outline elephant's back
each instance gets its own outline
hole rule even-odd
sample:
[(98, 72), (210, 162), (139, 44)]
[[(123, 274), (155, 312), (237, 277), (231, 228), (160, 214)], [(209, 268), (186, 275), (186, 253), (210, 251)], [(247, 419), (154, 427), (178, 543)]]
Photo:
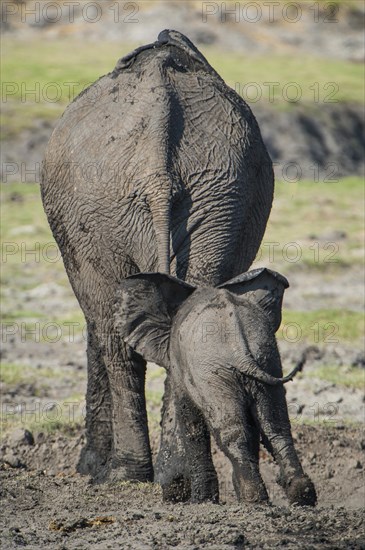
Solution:
[(78, 96), (68, 107), (53, 132), (46, 151), (43, 182), (46, 187), (48, 180), (57, 180), (69, 192), (76, 190), (96, 193), (101, 189), (120, 181), (119, 191), (127, 196), (143, 187), (145, 180), (155, 171), (163, 169), (175, 172), (178, 180), (189, 189), (200, 183), (211, 185), (210, 173), (216, 182), (234, 183), (244, 172), (250, 177), (250, 172), (270, 162), (255, 119), (247, 105), (233, 90), (229, 89), (215, 72), (195, 63), (183, 52), (172, 46), (157, 50), (147, 50), (137, 56), (138, 61), (128, 67), (119, 69), (101, 78)]
[[(192, 280), (222, 281), (222, 269), (226, 271), (228, 278), (249, 267), (261, 241), (271, 206), (273, 191), (272, 165), (253, 114), (243, 100), (231, 90), (205, 61), (174, 45), (167, 45), (156, 49), (150, 48), (136, 55), (130, 62), (119, 64), (113, 72), (99, 79), (69, 105), (53, 133), (46, 151), (42, 181), (43, 200), (52, 227), (56, 228), (62, 218), (64, 227), (77, 224), (90, 234), (109, 233), (112, 226), (119, 229), (111, 246), (126, 242), (129, 250), (141, 250), (140, 241), (134, 244), (131, 237), (147, 233), (145, 247), (153, 251), (146, 265), (155, 265), (154, 232), (146, 188), (159, 190), (168, 181), (171, 198), (171, 230), (174, 252), (173, 271)], [(134, 230), (121, 235), (123, 220), (128, 220), (131, 215)], [(100, 223), (94, 228), (97, 208)]]
[[(160, 86), (158, 90), (153, 87), (153, 79), (145, 79), (132, 72), (122, 73), (115, 77), (111, 74), (102, 77), (76, 98), (68, 107), (59, 121), (48, 143), (44, 160), (43, 186), (52, 179), (69, 192), (92, 193), (99, 194), (111, 187), (118, 181), (128, 184), (141, 175), (146, 168), (153, 139), (153, 132), (158, 132), (155, 120), (154, 103), (161, 104), (163, 109), (163, 94)], [(121, 185), (119, 190), (127, 196), (131, 190)]]

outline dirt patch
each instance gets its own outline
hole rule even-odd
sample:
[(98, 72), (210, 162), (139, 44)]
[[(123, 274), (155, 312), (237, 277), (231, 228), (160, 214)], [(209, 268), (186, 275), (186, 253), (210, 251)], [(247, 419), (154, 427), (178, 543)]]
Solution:
[(365, 548), (362, 506), (364, 501), (364, 493), (362, 489), (364, 434), (360, 428), (342, 429), (301, 426), (293, 429), (296, 445), (306, 470), (315, 482), (318, 493), (318, 506), (316, 510), (293, 506), (289, 508), (275, 480), (277, 473), (275, 466), (266, 454), (262, 452), (262, 470), (273, 504), (262, 506), (246, 504), (238, 505), (234, 499), (224, 458), (215, 451), (214, 457), (220, 478), (221, 505), (166, 504), (162, 502), (161, 491), (158, 485), (120, 483), (94, 486), (89, 479), (75, 474), (75, 466), (83, 440), (82, 433), (71, 437), (45, 437), (41, 443), (36, 439), (34, 445), (19, 444), (13, 449), (24, 466), (15, 469), (3, 462), (0, 474), (1, 480), (3, 539), (4, 548), (23, 546), (30, 548), (48, 547), (62, 549), (91, 548), (160, 549), (177, 547), (189, 549), (258, 548)]

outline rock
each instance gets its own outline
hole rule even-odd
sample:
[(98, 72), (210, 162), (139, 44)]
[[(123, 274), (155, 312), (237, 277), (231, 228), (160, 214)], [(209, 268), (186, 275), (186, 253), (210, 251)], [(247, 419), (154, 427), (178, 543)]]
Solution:
[(44, 432), (39, 432), (36, 436), (36, 443), (39, 444), (44, 443), (46, 439), (46, 436)]
[(13, 228), (9, 233), (9, 235), (13, 236), (24, 235), (30, 235), (35, 234), (37, 230), (36, 226), (30, 225), (24, 225)]
[(309, 460), (311, 464), (315, 464), (316, 462), (317, 454), (314, 452), (310, 452), (308, 455), (308, 460)]
[(20, 468), (22, 465), (20, 459), (13, 454), (12, 453), (8, 453), (4, 455), (3, 460), (5, 462), (13, 468)]
[(334, 230), (329, 231), (319, 235), (315, 235), (312, 237), (321, 241), (332, 242), (336, 242), (340, 240), (344, 240), (348, 237), (345, 231), (339, 230), (334, 229)]
[(365, 368), (365, 353), (361, 351), (355, 356), (351, 362), (351, 366), (354, 367), (358, 367)]
[(356, 469), (362, 469), (363, 467), (362, 463), (358, 460), (357, 459), (353, 459), (348, 462), (348, 468), (349, 470)]
[(9, 446), (13, 448), (15, 448), (21, 445), (34, 445), (34, 439), (32, 434), (29, 430), (20, 428), (18, 428), (11, 433), (9, 437)]

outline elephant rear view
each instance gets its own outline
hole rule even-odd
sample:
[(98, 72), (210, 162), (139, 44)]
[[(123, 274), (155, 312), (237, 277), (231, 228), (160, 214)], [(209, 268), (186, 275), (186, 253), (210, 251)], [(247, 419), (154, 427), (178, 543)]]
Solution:
[[(227, 86), (193, 44), (177, 31), (163, 31), (156, 42), (139, 48), (120, 60), (114, 70), (94, 83), (70, 104), (52, 135), (46, 151), (42, 176), (42, 198), (51, 228), (61, 251), (68, 276), (87, 321), (88, 335), (87, 442), (78, 469), (101, 480), (112, 475), (122, 479), (151, 480), (153, 475), (144, 393), (145, 362), (115, 335), (112, 306), (119, 283), (127, 276), (140, 272), (163, 271), (194, 284), (218, 285), (249, 268), (261, 243), (272, 203), (274, 182), (272, 165), (253, 114), (243, 100)], [(168, 448), (172, 423), (165, 420), (174, 416), (174, 406), (166, 392), (163, 425), (164, 441)]]

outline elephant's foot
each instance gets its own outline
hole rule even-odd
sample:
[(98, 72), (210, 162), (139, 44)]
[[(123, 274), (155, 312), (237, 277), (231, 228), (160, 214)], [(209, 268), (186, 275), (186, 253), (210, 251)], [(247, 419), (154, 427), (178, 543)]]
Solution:
[(163, 500), (167, 502), (204, 502), (208, 501), (216, 503), (219, 499), (218, 479), (215, 470), (206, 465), (199, 468), (195, 467), (194, 471), (190, 474), (191, 468), (185, 463), (186, 457), (183, 455), (173, 455), (169, 452), (161, 450), (155, 468), (155, 481), (162, 486)]
[(163, 497), (163, 501), (176, 503), (179, 502), (186, 502), (190, 500), (191, 496), (191, 487), (190, 480), (181, 475), (173, 478), (169, 481), (162, 481), (161, 484)]
[(155, 473), (156, 471), (155, 480), (162, 486), (163, 500), (166, 502), (203, 502), (207, 501), (218, 502), (218, 481), (215, 471), (210, 475), (206, 472), (202, 475), (197, 475), (194, 471), (194, 476), (190, 476), (188, 466), (183, 464), (183, 457), (179, 464), (184, 466), (177, 469), (178, 461), (176, 460), (169, 462), (165, 461), (163, 465), (161, 460), (156, 464)]
[(93, 483), (98, 483), (122, 481), (141, 482), (149, 482), (153, 481), (153, 470), (151, 462), (141, 463), (137, 463), (117, 457), (112, 455), (102, 460), (96, 452), (86, 447), (82, 452), (80, 458), (78, 465), (78, 472), (82, 474), (91, 476)]
[(112, 481), (114, 482), (119, 481), (142, 482), (152, 482), (154, 477), (152, 464), (150, 460), (136, 462), (136, 461), (123, 457), (119, 457), (115, 455), (112, 456), (105, 466), (104, 470), (102, 473), (105, 481)]
[(109, 453), (101, 452), (88, 445), (86, 445), (81, 451), (81, 452), (77, 466), (77, 470), (80, 474), (85, 475), (89, 475), (94, 478), (104, 469), (107, 462), (109, 458)]
[(314, 485), (308, 476), (303, 476), (294, 478), (287, 482), (286, 487), (286, 493), (290, 504), (295, 504), (303, 506), (315, 506), (317, 502), (317, 498), (316, 491)]
[(199, 503), (206, 502), (219, 503), (219, 487), (217, 475), (214, 469), (212, 471), (208, 470), (203, 471), (199, 474), (196, 470), (192, 473), (191, 480), (191, 494), (190, 501), (193, 503)]
[(171, 450), (172, 446), (166, 444), (161, 446), (155, 465), (155, 481), (161, 485), (163, 497), (163, 500), (167, 502), (186, 502), (190, 500), (191, 492), (191, 486), (190, 479), (185, 474), (186, 468), (184, 452), (177, 452), (177, 449)]
[(217, 477), (214, 471), (214, 475), (208, 476), (196, 476), (192, 479), (182, 475), (174, 477), (171, 481), (161, 483), (163, 495), (163, 500), (167, 502), (182, 502), (201, 503), (206, 502), (219, 503), (219, 490)]
[(255, 504), (260, 504), (267, 503), (269, 499), (267, 491), (261, 479), (258, 479), (254, 481), (249, 479), (243, 478), (241, 476), (237, 479), (235, 475), (233, 475), (233, 483), (237, 498), (241, 502), (245, 502)]

